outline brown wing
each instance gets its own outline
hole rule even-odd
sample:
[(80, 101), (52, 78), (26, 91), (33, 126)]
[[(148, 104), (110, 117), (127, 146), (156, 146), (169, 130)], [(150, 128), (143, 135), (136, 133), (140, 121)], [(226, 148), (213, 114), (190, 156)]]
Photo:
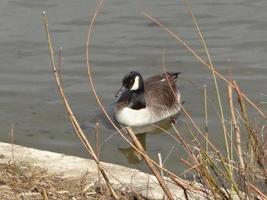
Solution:
[[(177, 74), (167, 73), (167, 81), (165, 74), (161, 75), (157, 75), (150, 77), (149, 78), (145, 80), (145, 98), (147, 105), (153, 105), (153, 107), (157, 107), (163, 109), (171, 108), (172, 107), (176, 104), (177, 104), (177, 93), (176, 82)], [(173, 90), (175, 92), (175, 96), (173, 92)], [(171, 89), (170, 87), (171, 84)]]

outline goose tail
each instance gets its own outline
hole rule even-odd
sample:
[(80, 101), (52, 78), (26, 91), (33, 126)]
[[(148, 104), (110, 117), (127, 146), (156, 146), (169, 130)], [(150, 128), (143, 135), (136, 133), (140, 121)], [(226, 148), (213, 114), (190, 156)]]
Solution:
[[(167, 72), (167, 75), (170, 80), (176, 80), (177, 79), (179, 74), (181, 74), (181, 72)], [(163, 73), (163, 75), (164, 75), (164, 74)]]

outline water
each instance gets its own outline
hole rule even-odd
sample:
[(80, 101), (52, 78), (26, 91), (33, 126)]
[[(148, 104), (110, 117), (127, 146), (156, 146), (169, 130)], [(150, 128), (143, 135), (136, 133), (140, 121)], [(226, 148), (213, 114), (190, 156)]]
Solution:
[[(78, 1), (66, 0), (11, 0), (1, 1), (0, 30), (1, 39), (0, 44), (0, 109), (1, 141), (8, 141), (8, 132), (13, 122), (15, 129), (15, 143), (31, 147), (87, 157), (86, 153), (81, 146), (68, 120), (52, 75), (46, 39), (42, 17), (42, 11), (46, 10), (55, 48), (63, 47), (63, 62), (62, 71), (66, 92), (75, 113), (88, 134), (89, 138), (94, 141), (93, 129), (98, 111), (96, 102), (91, 92), (88, 82), (84, 58), (86, 35), (90, 18), (98, 2), (83, 0)], [(179, 71), (183, 73), (179, 82), (183, 99), (186, 107), (198, 124), (203, 125), (203, 84), (207, 85), (209, 95), (212, 103), (216, 107), (213, 82), (210, 72), (193, 58), (187, 51), (165, 32), (143, 16), (141, 11), (147, 11), (174, 31), (178, 31), (182, 38), (204, 58), (205, 55), (196, 31), (182, 1), (167, 0), (141, 1), (110, 0), (105, 2), (103, 8), (97, 18), (92, 37), (91, 56), (95, 82), (98, 93), (107, 109), (115, 101), (114, 94), (120, 86), (121, 79), (125, 73), (131, 70), (139, 71), (146, 77), (153, 74), (161, 72), (162, 52), (166, 48), (165, 63), (169, 71)], [(267, 93), (266, 84), (267, 39), (266, 35), (267, 29), (267, 0), (223, 0), (192, 0), (191, 4), (207, 42), (213, 61), (218, 69), (225, 75), (230, 65), (234, 77), (240, 84), (242, 89), (256, 102), (267, 101), (265, 96), (260, 93)], [(156, 159), (158, 151), (162, 153), (163, 158), (167, 157), (166, 166), (170, 169), (180, 172), (184, 169), (179, 163), (180, 156), (185, 157), (179, 146), (167, 134), (147, 134), (139, 137), (145, 138), (146, 148), (150, 155)], [(140, 168), (145, 170), (144, 163), (131, 164), (121, 150), (129, 148), (118, 135), (111, 136), (113, 131), (101, 125), (100, 131), (102, 144), (106, 140), (101, 151), (101, 158), (106, 161)], [(215, 111), (210, 106), (209, 111), (209, 127), (211, 131), (219, 129)], [(215, 131), (211, 137), (217, 141), (223, 141), (220, 131)], [(179, 123), (180, 128), (185, 130), (184, 117), (180, 116)], [(224, 92), (223, 83), (219, 82)], [(259, 105), (264, 108), (265, 104)]]

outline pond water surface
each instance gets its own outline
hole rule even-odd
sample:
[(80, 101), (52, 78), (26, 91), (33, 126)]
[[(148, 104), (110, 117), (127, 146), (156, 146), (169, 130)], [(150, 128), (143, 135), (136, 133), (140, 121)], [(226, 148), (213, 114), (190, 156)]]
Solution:
[[(14, 123), (15, 143), (31, 147), (87, 157), (86, 153), (81, 146), (68, 120), (52, 75), (42, 16), (42, 11), (46, 9), (55, 49), (63, 47), (63, 57), (62, 74), (67, 95), (74, 111), (90, 139), (94, 141), (94, 127), (99, 110), (88, 83), (84, 56), (86, 36), (89, 22), (98, 1), (76, 0), (1, 0), (0, 5), (1, 10), (0, 17), (0, 109), (1, 141), (8, 141), (8, 133), (12, 123)], [(147, 11), (181, 36), (200, 56), (207, 60), (195, 28), (185, 6), (183, 1), (167, 0), (142, 1), (110, 0), (105, 2), (103, 7), (97, 18), (92, 37), (91, 55), (94, 79), (98, 93), (107, 109), (111, 109), (114, 102), (114, 94), (120, 86), (123, 75), (129, 71), (134, 70), (141, 72), (146, 77), (157, 73), (161, 73), (162, 51), (166, 49), (165, 62), (168, 71), (182, 71), (181, 78), (178, 82), (186, 108), (200, 126), (204, 128), (203, 101), (203, 85), (206, 84), (210, 99), (209, 116), (209, 129), (211, 133), (211, 138), (221, 147), (223, 142), (223, 137), (219, 128), (217, 115), (213, 107), (216, 103), (214, 93), (214, 87), (211, 73), (169, 35), (142, 15), (142, 11)], [(267, 100), (267, 96), (263, 95), (267, 93), (267, 66), (267, 0), (192, 0), (191, 5), (206, 39), (213, 61), (219, 71), (226, 75), (230, 66), (234, 77), (249, 96), (263, 108), (267, 105), (259, 103)], [(101, 158), (106, 161), (133, 167), (137, 167), (146, 170), (143, 162), (138, 162), (138, 156), (133, 155), (125, 142), (116, 134), (111, 137), (114, 131), (101, 124), (100, 135), (102, 145)], [(142, 138), (150, 155), (156, 159), (158, 151), (166, 161), (165, 166), (178, 172), (184, 171), (179, 161), (180, 157), (183, 153), (180, 146), (175, 143), (167, 134), (142, 134)], [(186, 130), (184, 115), (178, 118), (178, 125), (182, 130)], [(226, 97), (224, 82), (218, 81), (222, 89), (222, 96)]]

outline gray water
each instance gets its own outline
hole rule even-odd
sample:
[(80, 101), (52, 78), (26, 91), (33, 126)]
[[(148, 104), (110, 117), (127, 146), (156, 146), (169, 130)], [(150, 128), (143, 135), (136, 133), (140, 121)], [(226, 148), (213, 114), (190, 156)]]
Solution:
[[(8, 133), (12, 123), (14, 123), (15, 143), (31, 147), (87, 157), (86, 153), (81, 146), (68, 120), (52, 75), (42, 16), (42, 10), (46, 11), (55, 49), (63, 47), (63, 59), (62, 74), (67, 95), (74, 111), (91, 141), (94, 141), (93, 128), (99, 111), (88, 82), (84, 58), (86, 35), (89, 22), (98, 1), (81, 0), (77, 1), (69, 0), (1, 0), (0, 5), (1, 10), (0, 17), (0, 112), (0, 141), (8, 141)], [(178, 82), (186, 108), (199, 125), (203, 127), (203, 84), (207, 85), (211, 103), (216, 106), (212, 77), (209, 71), (199, 63), (187, 51), (165, 32), (143, 16), (141, 11), (147, 11), (174, 31), (178, 32), (184, 40), (206, 60), (205, 55), (194, 26), (183, 1), (165, 0), (141, 1), (107, 0), (97, 18), (92, 37), (91, 55), (95, 83), (99, 95), (107, 108), (112, 108), (115, 93), (120, 86), (121, 79), (125, 73), (131, 70), (140, 71), (145, 77), (157, 73), (161, 73), (162, 51), (166, 49), (165, 63), (169, 71), (178, 71), (182, 72), (181, 78)], [(267, 59), (267, 0), (191, 0), (191, 5), (206, 39), (214, 63), (219, 71), (226, 75), (230, 65), (234, 77), (249, 96), (263, 108), (267, 105), (259, 102), (267, 102), (267, 97), (263, 95), (267, 93), (266, 63)], [(161, 152), (163, 158), (168, 158), (165, 165), (170, 169), (182, 172), (182, 167), (179, 163), (180, 156), (184, 156), (180, 147), (167, 134), (148, 134), (144, 136), (147, 150), (153, 158), (157, 158), (157, 153)], [(120, 149), (128, 149), (127, 145), (117, 134), (107, 140), (114, 131), (101, 124), (100, 133), (101, 141), (104, 145), (101, 151), (101, 158), (106, 161), (144, 169), (144, 163), (131, 164)], [(212, 133), (211, 138), (221, 141), (217, 144), (222, 146), (223, 138), (218, 128), (218, 120), (213, 107), (209, 106), (209, 128)], [(178, 126), (185, 130), (184, 117), (180, 115)], [(219, 82), (224, 92), (225, 86), (223, 82)]]

